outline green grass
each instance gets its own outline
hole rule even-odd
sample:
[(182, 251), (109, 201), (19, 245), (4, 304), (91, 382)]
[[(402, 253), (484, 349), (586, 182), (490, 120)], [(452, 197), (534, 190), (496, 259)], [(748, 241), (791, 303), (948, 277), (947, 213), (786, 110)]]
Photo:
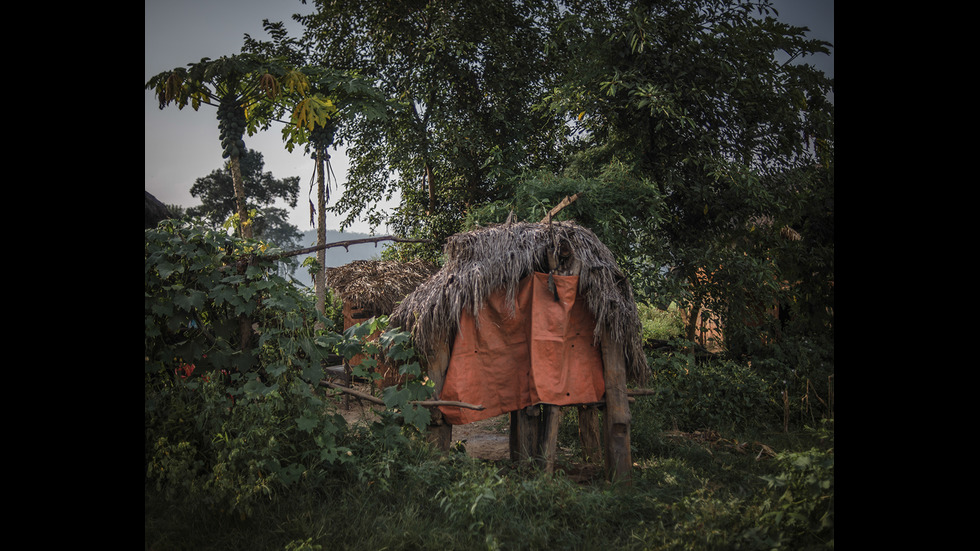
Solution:
[[(248, 517), (226, 514), (195, 501), (167, 498), (149, 489), (145, 495), (145, 548), (161, 551), (187, 549), (322, 549), (326, 550), (495, 549), (796, 549), (833, 548), (833, 511), (832, 430), (773, 436), (767, 442), (741, 441), (733, 435), (699, 438), (692, 435), (663, 436), (646, 452), (634, 450), (633, 484), (625, 488), (603, 482), (577, 483), (562, 472), (549, 476), (505, 462), (480, 461), (458, 453), (434, 454), (417, 442), (403, 448), (379, 452), (377, 436), (365, 430), (348, 435), (356, 460), (338, 468), (323, 486), (300, 486), (256, 504)], [(800, 456), (822, 463), (821, 469), (799, 470)], [(639, 412), (633, 423), (644, 423), (647, 413)], [(763, 445), (784, 456), (760, 453)]]
[(671, 304), (666, 311), (646, 304), (638, 303), (637, 305), (642, 327), (642, 336), (644, 340), (650, 339), (667, 340), (682, 336), (684, 332), (684, 327), (679, 309), (676, 304)]
[[(834, 429), (832, 420), (804, 425), (800, 414), (785, 434), (779, 386), (759, 370), (728, 360), (696, 361), (682, 354), (665, 354), (650, 358), (654, 395), (638, 397), (631, 407), (632, 485), (610, 485), (601, 476), (601, 465), (590, 466), (600, 477), (584, 478), (578, 443), (576, 408), (565, 408), (560, 428), (558, 472), (551, 476), (509, 462), (480, 461), (457, 451), (439, 455), (416, 438), (400, 439), (401, 429), (395, 424), (348, 427), (336, 435), (343, 462), (324, 465), (289, 485), (266, 483), (269, 493), (249, 494), (248, 506), (227, 511), (227, 501), (208, 502), (201, 496), (167, 492), (148, 477), (145, 488), (145, 549), (150, 550), (432, 550), (711, 550), (832, 549), (834, 544)], [(193, 475), (174, 471), (171, 479)], [(506, 429), (506, 416), (501, 416), (499, 429)]]

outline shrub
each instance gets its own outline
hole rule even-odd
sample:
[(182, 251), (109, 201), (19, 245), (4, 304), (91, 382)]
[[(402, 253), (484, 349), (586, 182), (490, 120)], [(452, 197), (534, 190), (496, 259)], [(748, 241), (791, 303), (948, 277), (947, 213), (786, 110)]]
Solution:
[(350, 451), (338, 442), (347, 428), (343, 418), (333, 411), (331, 400), (314, 390), (324, 375), (321, 362), (345, 338), (331, 331), (312, 329), (319, 318), (329, 329), (330, 321), (317, 315), (312, 298), (279, 276), (273, 260), (278, 251), (259, 241), (239, 239), (184, 222), (170, 221), (145, 233), (145, 461), (147, 486), (162, 496), (180, 495), (208, 508), (249, 515), (255, 503), (303, 483), (317, 484), (326, 465), (346, 460)]
[(637, 410), (642, 413), (645, 408), (656, 412), (662, 419), (660, 424), (666, 428), (687, 431), (707, 428), (745, 432), (768, 429), (779, 424), (781, 408), (773, 395), (772, 384), (750, 366), (728, 359), (711, 359), (697, 362), (691, 355), (681, 353), (670, 353), (650, 357), (652, 376), (649, 385), (657, 391), (655, 395), (637, 401)]
[(767, 483), (770, 493), (763, 505), (764, 514), (760, 517), (758, 526), (744, 534), (747, 539), (764, 542), (769, 549), (791, 549), (834, 548), (834, 456), (833, 449), (826, 450), (813, 448), (805, 451), (780, 453), (775, 457), (781, 468), (780, 474), (762, 476)]

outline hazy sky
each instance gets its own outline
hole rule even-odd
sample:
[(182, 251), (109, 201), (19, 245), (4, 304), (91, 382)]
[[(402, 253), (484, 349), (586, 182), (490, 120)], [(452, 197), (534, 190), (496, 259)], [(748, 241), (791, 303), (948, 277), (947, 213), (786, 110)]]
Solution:
[[(297, 0), (145, 0), (145, 50), (144, 83), (155, 74), (208, 57), (214, 59), (239, 52), (246, 33), (257, 39), (268, 39), (262, 28), (262, 20), (283, 21), (295, 36), (301, 29), (290, 17), (295, 13), (312, 13), (312, 7)], [(145, 189), (165, 203), (190, 207), (201, 203), (188, 192), (195, 179), (209, 174), (223, 165), (214, 108), (206, 106), (196, 111), (189, 107), (179, 110), (172, 104), (161, 110), (151, 91), (145, 91)], [(301, 195), (297, 207), (291, 214), (289, 221), (303, 231), (312, 229), (309, 223), (308, 191), (314, 163), (297, 151), (288, 154), (276, 129), (244, 139), (248, 148), (262, 152), (265, 162), (264, 169), (280, 179), (295, 176), (300, 178)], [(810, 28), (810, 37), (834, 43), (834, 0), (776, 0), (781, 20), (789, 24)], [(331, 151), (333, 170), (342, 184), (345, 180), (347, 161), (342, 152)], [(806, 60), (833, 76), (833, 57), (822, 56)], [(359, 222), (347, 230), (366, 233), (370, 228)], [(328, 215), (329, 229), (339, 229), (339, 220)], [(342, 189), (331, 189), (331, 197), (339, 197)], [(377, 234), (387, 234), (387, 228), (377, 228)]]

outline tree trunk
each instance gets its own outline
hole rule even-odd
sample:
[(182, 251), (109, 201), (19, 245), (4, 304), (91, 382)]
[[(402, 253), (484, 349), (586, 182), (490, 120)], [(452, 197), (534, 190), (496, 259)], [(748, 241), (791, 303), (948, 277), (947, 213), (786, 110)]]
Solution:
[[(244, 185), (240, 164), (240, 157), (236, 156), (230, 159), (230, 165), (235, 193), (239, 222), (240, 235), (244, 238), (252, 238), (252, 226), (247, 213)], [(241, 341), (240, 348), (243, 352), (251, 348), (252, 324), (250, 317), (244, 313), (239, 316), (239, 336)], [(251, 257), (247, 260), (239, 260), (238, 273), (243, 276), (247, 273), (247, 267), (251, 262)]]
[(435, 184), (433, 180), (433, 174), (430, 162), (426, 161), (425, 166), (426, 178), (428, 190), (429, 208), (428, 212), (430, 215), (435, 212)]
[[(328, 194), (325, 179), (325, 166), (328, 155), (325, 148), (318, 146), (316, 154), (316, 168), (318, 189), (317, 194), (317, 246), (322, 247), (317, 250), (317, 259), (318, 269), (314, 278), (314, 282), (317, 312), (322, 316), (325, 312), (326, 296), (326, 251), (323, 247), (326, 243), (326, 224), (325, 207)], [(321, 329), (325, 326), (319, 320), (315, 325), (316, 329)]]
[(241, 235), (246, 238), (251, 238), (253, 235), (252, 230), (252, 226), (248, 218), (243, 178), (241, 172), (239, 157), (232, 157), (230, 162), (239, 220), (239, 226)]

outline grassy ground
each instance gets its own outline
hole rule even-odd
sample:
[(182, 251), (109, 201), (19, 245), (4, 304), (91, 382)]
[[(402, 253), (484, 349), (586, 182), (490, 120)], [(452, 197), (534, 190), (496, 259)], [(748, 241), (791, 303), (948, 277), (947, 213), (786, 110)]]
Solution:
[[(357, 459), (336, 470), (324, 485), (300, 487), (256, 504), (248, 514), (229, 514), (200, 503), (169, 499), (149, 489), (145, 495), (145, 548), (157, 551), (184, 549), (348, 549), (353, 550), (470, 549), (796, 549), (833, 548), (833, 432), (825, 430), (742, 438), (711, 431), (660, 431), (655, 438), (644, 437), (634, 445), (633, 481), (629, 487), (610, 484), (601, 476), (581, 477), (581, 464), (566, 456), (553, 477), (507, 461), (480, 461), (461, 453), (434, 454), (418, 444), (381, 450), (379, 433), (364, 429), (349, 437)], [(566, 448), (575, 448), (566, 435), (561, 437)]]
[[(834, 544), (834, 422), (818, 420), (820, 416), (795, 414), (789, 432), (784, 431), (784, 403), (758, 371), (727, 361), (705, 363), (679, 357), (652, 358), (654, 396), (640, 398), (631, 406), (632, 482), (629, 486), (606, 482), (601, 464), (585, 464), (580, 458), (574, 408), (565, 408), (559, 439), (562, 454), (553, 476), (504, 460), (480, 460), (457, 449), (447, 454), (434, 453), (416, 437), (406, 442), (394, 437), (401, 429), (393, 425), (350, 426), (337, 444), (350, 449), (350, 455), (316, 473), (306, 473), (286, 490), (272, 483), (259, 499), (209, 501), (206, 487), (194, 495), (175, 494), (149, 481), (145, 488), (145, 550), (441, 550), (713, 550), (832, 549)], [(673, 316), (645, 312), (645, 337), (666, 338), (677, 330)]]

